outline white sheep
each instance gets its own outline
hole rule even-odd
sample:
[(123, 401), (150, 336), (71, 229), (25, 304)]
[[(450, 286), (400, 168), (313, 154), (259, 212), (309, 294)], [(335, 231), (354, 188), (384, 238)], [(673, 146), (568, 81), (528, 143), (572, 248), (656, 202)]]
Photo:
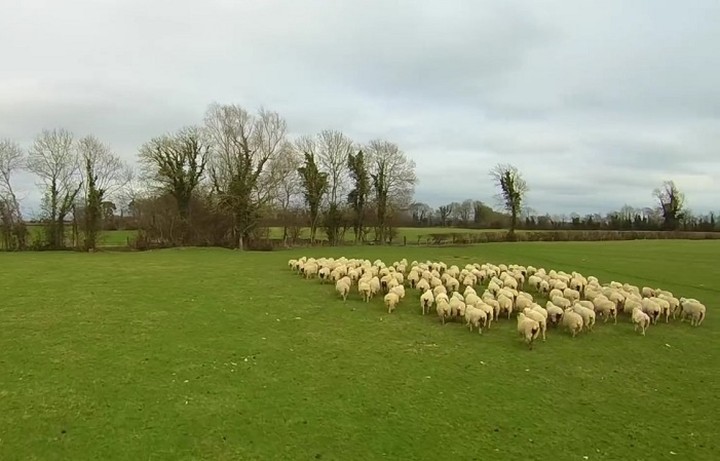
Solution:
[(486, 323), (487, 319), (487, 315), (484, 310), (471, 305), (466, 305), (465, 312), (464, 316), (467, 324), (472, 332), (473, 327), (477, 328), (479, 334), (483, 333), (482, 332), (482, 326)]
[(547, 312), (551, 322), (557, 326), (560, 322), (564, 314), (564, 310), (560, 307), (552, 303), (552, 301), (547, 301), (545, 308)]
[(570, 306), (569, 308), (565, 309), (562, 318), (562, 322), (563, 326), (567, 327), (574, 337), (580, 332), (582, 331), (584, 324), (583, 317), (575, 312)]
[(540, 327), (540, 331), (542, 335), (542, 340), (545, 341), (546, 339), (546, 335), (547, 321), (546, 317), (539, 312), (531, 308), (525, 308), (522, 312), (525, 316), (534, 320), (538, 323)]
[(684, 321), (688, 315), (691, 319), (691, 326), (699, 326), (703, 322), (706, 315), (706, 306), (695, 299), (689, 299), (682, 297), (680, 300), (680, 313), (681, 321)]
[(572, 302), (575, 302), (580, 300), (580, 292), (577, 290), (571, 288), (567, 288), (563, 290), (563, 296), (567, 299)]
[(654, 298), (643, 298), (641, 303), (642, 305), (642, 311), (649, 315), (653, 324), (656, 324), (657, 320), (661, 313), (661, 309), (659, 305), (655, 302)]
[(451, 309), (449, 303), (445, 299), (436, 300), (436, 311), (443, 325), (445, 324), (445, 319), (450, 318), (451, 314)]
[(335, 285), (336, 291), (342, 296), (343, 300), (345, 302), (350, 291), (351, 287), (350, 283), (348, 283), (347, 279), (343, 278), (343, 279), (338, 280)]
[(422, 310), (422, 315), (425, 315), (429, 311), (432, 306), (434, 302), (434, 297), (432, 291), (429, 290), (422, 294), (420, 298), (420, 302)]
[(405, 290), (403, 285), (396, 285), (391, 288), (390, 287), (390, 292), (393, 292), (397, 294), (400, 300), (402, 300), (405, 296)]
[(509, 320), (513, 310), (513, 303), (512, 299), (502, 294), (498, 296), (497, 301), (499, 308), (501, 312), (507, 312), (507, 317)]
[(388, 309), (388, 314), (392, 313), (392, 312), (396, 307), (400, 300), (398, 294), (394, 292), (388, 292), (384, 297), (384, 302)]
[(572, 306), (572, 302), (562, 296), (554, 296), (556, 297), (551, 297), (551, 299), (552, 303), (561, 308), (564, 309), (570, 308)]
[(358, 283), (358, 291), (361, 296), (365, 302), (369, 302), (372, 295), (372, 291), (370, 285), (369, 280), (361, 279)]
[(585, 327), (588, 331), (592, 331), (594, 325), (596, 320), (595, 312), (591, 309), (579, 304), (580, 303), (575, 303), (572, 308), (574, 312), (578, 313), (583, 319), (583, 323)]
[(650, 325), (651, 320), (649, 315), (639, 308), (635, 307), (632, 312), (632, 321), (634, 324), (634, 331), (638, 331), (637, 330), (639, 326), (641, 329), (641, 334), (645, 337), (645, 331)]
[(517, 330), (520, 336), (524, 337), (526, 343), (530, 350), (533, 346), (533, 342), (537, 337), (540, 331), (540, 327), (539, 323), (535, 320), (526, 316), (522, 312), (517, 315)]

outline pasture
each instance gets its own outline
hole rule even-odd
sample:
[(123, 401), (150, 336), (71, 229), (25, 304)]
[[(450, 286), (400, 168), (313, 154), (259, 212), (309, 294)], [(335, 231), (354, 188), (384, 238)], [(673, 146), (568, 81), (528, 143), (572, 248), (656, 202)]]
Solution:
[[(0, 254), (3, 297), (0, 306), (0, 459), (301, 459), (305, 460), (438, 459), (589, 459), (716, 459), (718, 450), (720, 339), (718, 270), (719, 244), (712, 241), (636, 241), (599, 243), (506, 243), (461, 247), (369, 247), (323, 248), (258, 253), (215, 249), (177, 249), (146, 252), (54, 253)], [(549, 327), (547, 340), (529, 351), (515, 330), (515, 320), (502, 320), (480, 336), (455, 322), (442, 326), (435, 315), (421, 316), (417, 292), (411, 290), (392, 315), (387, 315), (380, 297), (365, 305), (355, 290), (344, 304), (331, 285), (303, 279), (288, 269), (286, 260), (304, 255), (379, 258), (389, 264), (398, 259), (437, 260), (460, 265), (476, 262), (515, 263), (595, 275), (604, 283), (612, 280), (669, 289), (679, 296), (696, 297), (708, 306), (707, 319), (698, 329), (677, 321), (652, 325), (644, 338), (634, 331), (628, 318), (620, 315), (617, 325), (598, 323), (594, 332), (573, 337)]]

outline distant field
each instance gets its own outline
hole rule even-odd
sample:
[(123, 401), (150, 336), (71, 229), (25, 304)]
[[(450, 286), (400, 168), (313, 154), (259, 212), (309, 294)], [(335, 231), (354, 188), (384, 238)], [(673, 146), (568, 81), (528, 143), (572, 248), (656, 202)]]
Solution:
[[(561, 460), (716, 460), (720, 444), (717, 436), (720, 353), (720, 289), (717, 285), (719, 242), (636, 241), (600, 243), (504, 243), (461, 247), (355, 247), (302, 249), (270, 253), (211, 249), (173, 249), (138, 253), (104, 252), (93, 254), (61, 252), (0, 254), (4, 290), (0, 313), (0, 428), (0, 459), (219, 459), (306, 460), (492, 460), (544, 459)], [(661, 287), (705, 302), (709, 310), (705, 323), (696, 329), (678, 321), (651, 326), (645, 338), (634, 332), (626, 316), (573, 339), (565, 332), (550, 329), (547, 340), (529, 352), (515, 332), (515, 320), (504, 320), (480, 336), (455, 323), (442, 326), (434, 315), (422, 317), (417, 293), (411, 289), (394, 314), (388, 316), (379, 298), (365, 305), (354, 291), (345, 305), (330, 286), (302, 279), (287, 268), (287, 259), (304, 255), (380, 258), (389, 264), (402, 258), (464, 264), (472, 262), (519, 263), (595, 275), (601, 279)]]

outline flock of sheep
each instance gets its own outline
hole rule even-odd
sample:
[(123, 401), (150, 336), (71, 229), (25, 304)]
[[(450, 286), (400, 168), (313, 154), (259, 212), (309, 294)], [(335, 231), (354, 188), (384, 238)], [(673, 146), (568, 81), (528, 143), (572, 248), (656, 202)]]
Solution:
[[(388, 266), (381, 260), (318, 258), (301, 258), (288, 260), (288, 266), (306, 279), (318, 279), (323, 283), (334, 283), (337, 292), (344, 302), (354, 289), (366, 303), (381, 294), (389, 314), (406, 298), (406, 287), (419, 291), (421, 314), (426, 315), (434, 307), (440, 322), (455, 321), (464, 322), (471, 332), (475, 329), (480, 333), (491, 326), (492, 322), (516, 313), (517, 331), (531, 349), (535, 340), (540, 336), (544, 342), (548, 324), (566, 329), (575, 337), (584, 330), (591, 332), (598, 316), (606, 322), (611, 319), (616, 325), (618, 315), (626, 315), (643, 336), (650, 325), (663, 318), (667, 322), (678, 317), (683, 321), (688, 317), (692, 326), (699, 326), (705, 318), (707, 307), (696, 299), (676, 297), (669, 291), (648, 287), (640, 287), (614, 281), (601, 285), (596, 277), (545, 269), (519, 265), (469, 264), (463, 267), (433, 261), (409, 263), (404, 259)], [(548, 299), (544, 307), (537, 303), (530, 291)]]

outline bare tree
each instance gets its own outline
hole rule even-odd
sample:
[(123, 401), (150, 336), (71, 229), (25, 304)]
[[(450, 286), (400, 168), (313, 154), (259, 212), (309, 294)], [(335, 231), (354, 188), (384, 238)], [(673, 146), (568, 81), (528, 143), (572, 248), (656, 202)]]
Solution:
[(270, 166), (271, 173), (282, 179), (274, 182), (277, 189), (274, 194), (274, 198), (276, 205), (280, 212), (281, 218), (283, 222), (283, 241), (286, 242), (288, 237), (288, 227), (287, 222), (291, 207), (297, 204), (292, 202), (301, 194), (301, 183), (298, 171), (302, 163), (299, 153), (290, 142), (285, 142), (283, 145), (277, 158), (273, 160)]
[(124, 173), (127, 167), (121, 159), (112, 152), (109, 146), (93, 136), (86, 136), (78, 141), (79, 154), (83, 164), (82, 173), (83, 197), (84, 195), (83, 212), (84, 248), (88, 251), (95, 251), (102, 221), (105, 216), (103, 204), (108, 197), (115, 196), (121, 191), (129, 177)]
[(518, 216), (522, 208), (523, 201), (528, 191), (527, 184), (516, 167), (508, 164), (498, 164), (491, 170), (490, 174), (496, 185), (500, 190), (498, 197), (503, 204), (504, 208), (511, 216), (511, 220), (509, 236), (514, 237)]
[(377, 227), (376, 239), (380, 244), (385, 243), (388, 231), (388, 218), (396, 211), (407, 209), (411, 203), (417, 178), (415, 174), (415, 163), (405, 155), (396, 144), (381, 140), (372, 140), (364, 150), (367, 154), (370, 174), (372, 181), (378, 222)]
[(474, 208), (473, 207), (473, 199), (465, 199), (459, 206), (459, 215), (461, 222), (462, 220), (463, 225), (467, 226), (471, 221)]
[(81, 189), (82, 185), (79, 173), (79, 165), (77, 151), (74, 147), (73, 135), (69, 131), (62, 129), (43, 130), (36, 138), (29, 152), (27, 168), (39, 178), (44, 189), (44, 205), (47, 223), (47, 243), (52, 248), (63, 248), (65, 244), (64, 226), (66, 218), (72, 210), (75, 200)]
[(239, 249), (244, 249), (244, 244), (273, 198), (273, 194), (277, 189), (277, 182), (285, 180), (281, 175), (272, 173), (273, 161), (282, 154), (287, 129), (285, 120), (276, 113), (261, 109), (256, 117), (237, 105), (224, 105), (212, 104), (206, 112), (205, 121), (206, 129), (212, 145), (209, 168), (213, 191), (217, 195), (220, 206), (230, 212), (233, 217), (233, 233)]
[(353, 142), (341, 132), (332, 130), (325, 130), (317, 135), (317, 157), (320, 170), (327, 174), (328, 182), (328, 190), (325, 196), (327, 201), (324, 216), (324, 225), (330, 245), (337, 244), (340, 237), (340, 228), (343, 224), (341, 205), (349, 190), (347, 186), (350, 182), (349, 175), (348, 160), (353, 151)]
[(685, 194), (678, 190), (673, 180), (668, 181), (664, 181), (661, 187), (657, 188), (653, 191), (653, 196), (658, 201), (659, 207), (663, 217), (665, 230), (676, 230), (683, 220), (683, 209), (685, 202)]
[(353, 152), (353, 142), (341, 132), (330, 130), (324, 130), (317, 137), (317, 151), (318, 163), (322, 172), (328, 173), (328, 189), (327, 200), (329, 205), (338, 205), (347, 194), (348, 175), (349, 171), (348, 166), (348, 158)]
[(448, 225), (448, 221), (453, 210), (453, 204), (447, 204), (449, 205), (440, 206), (437, 211), (438, 211), (438, 218), (441, 227), (445, 227)]
[(0, 226), (2, 230), (5, 249), (24, 249), (26, 242), (26, 230), (24, 225), (19, 201), (13, 187), (11, 177), (24, 166), (25, 161), (24, 152), (18, 144), (8, 139), (0, 140)]
[(186, 127), (171, 135), (166, 135), (154, 138), (141, 147), (139, 155), (140, 162), (144, 169), (145, 178), (162, 191), (171, 195), (175, 200), (180, 221), (179, 237), (181, 245), (187, 240), (189, 230), (190, 206), (193, 196), (203, 177), (208, 159), (208, 146), (203, 137), (201, 130), (196, 127)]

